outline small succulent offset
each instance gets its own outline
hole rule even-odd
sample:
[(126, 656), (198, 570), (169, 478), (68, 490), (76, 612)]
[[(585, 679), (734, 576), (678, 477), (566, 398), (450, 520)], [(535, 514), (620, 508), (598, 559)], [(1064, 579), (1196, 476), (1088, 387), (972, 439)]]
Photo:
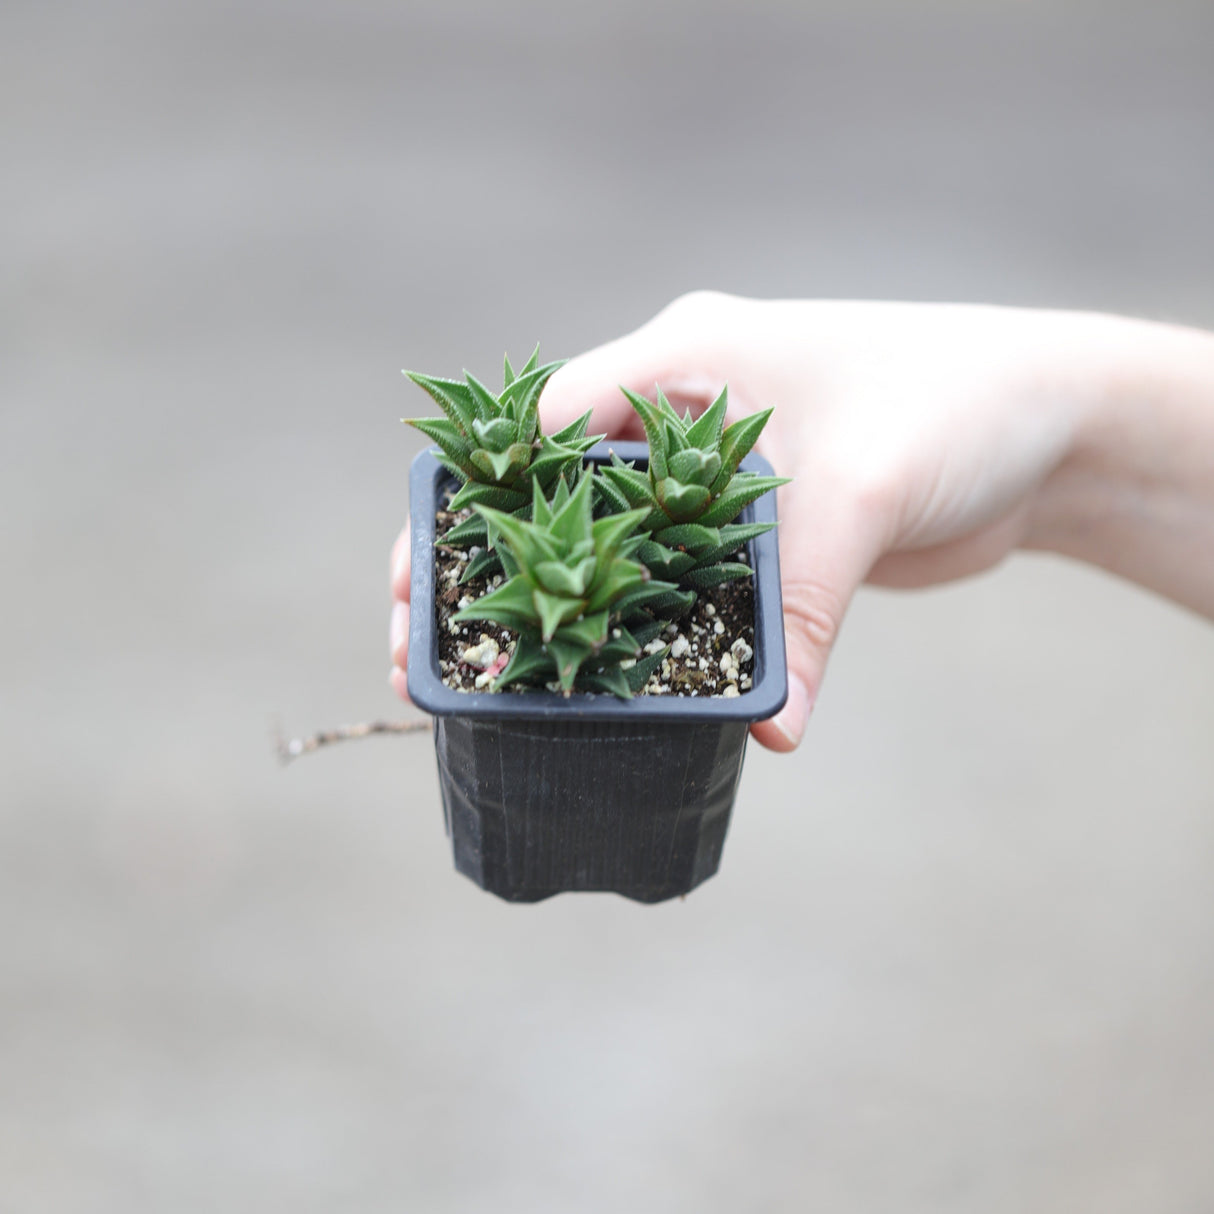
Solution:
[(773, 523), (733, 524), (744, 507), (771, 489), (787, 483), (789, 479), (738, 471), (738, 466), (757, 440), (772, 410), (755, 413), (724, 428), (728, 389), (694, 422), (689, 411), (681, 418), (659, 388), (656, 403), (623, 389), (642, 422), (649, 445), (648, 473), (613, 456), (613, 464), (602, 467), (597, 482), (600, 495), (611, 510), (644, 509), (639, 528), (652, 533), (636, 554), (656, 576), (677, 579), (678, 584), (695, 592), (751, 574), (750, 566), (729, 559), (744, 543), (774, 527)]
[[(481, 504), (509, 512), (529, 510), (535, 484), (549, 497), (562, 475), (571, 485), (578, 478), (584, 453), (599, 439), (586, 436), (589, 412), (554, 435), (543, 435), (539, 424), (538, 399), (544, 386), (563, 361), (538, 365), (538, 346), (527, 363), (516, 375), (507, 356), (504, 360), (504, 387), (497, 396), (467, 371), (463, 382), (404, 372), (440, 405), (445, 418), (406, 419), (441, 448), (440, 462), (464, 483), (450, 503), (453, 510)], [(484, 520), (474, 517), (447, 533), (443, 542), (454, 546), (485, 545), (486, 531)], [(466, 571), (464, 580), (497, 571), (496, 557), (486, 550)]]
[(497, 548), (508, 580), (452, 617), (458, 622), (488, 619), (518, 633), (512, 658), (495, 682), (498, 690), (514, 682), (544, 686), (555, 682), (566, 695), (574, 689), (609, 693), (628, 699), (641, 688), (667, 651), (642, 656), (642, 647), (657, 637), (665, 623), (651, 614), (685, 604), (676, 585), (655, 579), (633, 556), (647, 537), (635, 530), (646, 514), (641, 508), (593, 519), (595, 474), (591, 469), (571, 492), (564, 478), (558, 482), (550, 503), (536, 480), (533, 484), (531, 521), (479, 503), (475, 506)]

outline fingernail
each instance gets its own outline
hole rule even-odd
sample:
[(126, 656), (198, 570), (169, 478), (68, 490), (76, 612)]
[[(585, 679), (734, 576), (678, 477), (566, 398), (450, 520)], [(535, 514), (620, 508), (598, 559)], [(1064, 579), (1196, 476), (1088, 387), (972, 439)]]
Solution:
[(771, 723), (788, 742), (791, 748), (798, 746), (802, 738), (812, 709), (812, 705), (808, 691), (803, 682), (797, 676), (790, 676), (787, 703)]
[(390, 649), (392, 661), (398, 666), (404, 667), (407, 648), (408, 618), (408, 605), (399, 601), (394, 604), (390, 619)]

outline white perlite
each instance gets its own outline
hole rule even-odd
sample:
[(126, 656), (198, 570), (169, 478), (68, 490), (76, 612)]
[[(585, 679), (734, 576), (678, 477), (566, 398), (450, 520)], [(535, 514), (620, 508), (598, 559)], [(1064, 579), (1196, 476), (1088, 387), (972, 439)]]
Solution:
[[(466, 664), (483, 670), (492, 666), (497, 660), (500, 654), (500, 649), (496, 640), (482, 632), (479, 644), (466, 648), (460, 655), (460, 660)], [(477, 686), (484, 686), (478, 681)]]
[(740, 637), (733, 642), (730, 652), (739, 666), (748, 661), (753, 657), (753, 649), (744, 639)]
[(679, 635), (673, 642), (670, 649), (670, 657), (677, 659), (683, 657), (690, 651), (690, 644), (685, 636)]

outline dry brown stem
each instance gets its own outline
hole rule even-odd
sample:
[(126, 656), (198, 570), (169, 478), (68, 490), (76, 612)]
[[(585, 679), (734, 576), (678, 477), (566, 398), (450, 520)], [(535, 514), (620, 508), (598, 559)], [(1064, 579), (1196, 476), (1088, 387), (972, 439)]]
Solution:
[(427, 718), (394, 722), (371, 722), (342, 726), (306, 737), (287, 740), (276, 730), (275, 745), (278, 758), (284, 765), (296, 758), (339, 742), (364, 738), (378, 734), (408, 734), (431, 730), (431, 721)]

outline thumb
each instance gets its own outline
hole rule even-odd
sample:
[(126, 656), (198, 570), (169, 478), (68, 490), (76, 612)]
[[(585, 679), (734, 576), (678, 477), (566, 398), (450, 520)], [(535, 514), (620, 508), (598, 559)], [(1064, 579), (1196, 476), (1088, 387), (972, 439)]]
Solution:
[(632, 333), (591, 350), (569, 361), (550, 379), (541, 396), (540, 409), (545, 433), (555, 433), (592, 409), (589, 433), (604, 433), (609, 439), (643, 438), (643, 427), (620, 387), (651, 397), (658, 383), (674, 404), (699, 412), (712, 402), (723, 383), (704, 370), (703, 336), (670, 321), (668, 309)]
[(826, 483), (804, 467), (796, 470), (798, 479), (780, 493), (780, 539), (782, 597), (789, 681), (788, 702), (774, 718), (753, 724), (750, 731), (758, 743), (774, 751), (789, 752), (799, 745), (820, 689), (826, 666), (854, 593), (865, 578), (879, 551), (878, 529), (843, 493), (829, 493)]

